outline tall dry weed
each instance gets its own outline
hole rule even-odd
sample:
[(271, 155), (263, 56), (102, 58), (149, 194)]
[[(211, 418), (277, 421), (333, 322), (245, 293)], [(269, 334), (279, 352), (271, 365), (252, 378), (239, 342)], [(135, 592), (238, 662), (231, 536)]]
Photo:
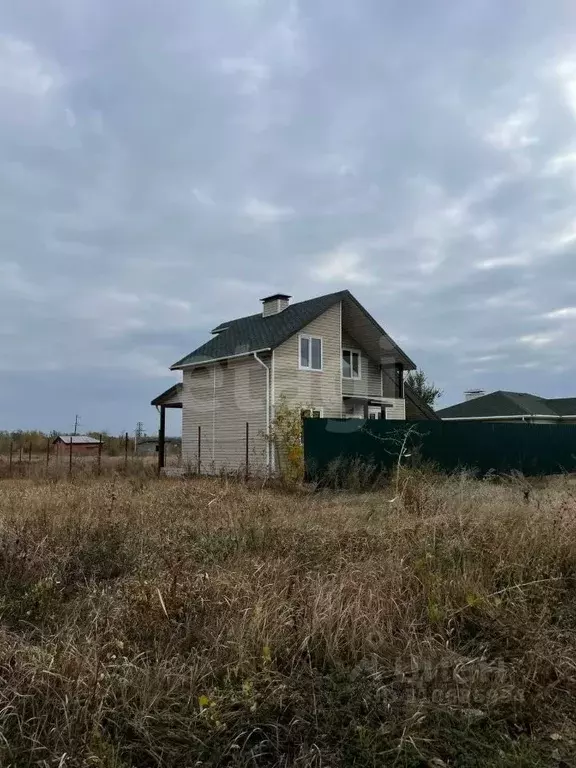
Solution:
[(576, 639), (576, 488), (568, 477), (526, 492), (525, 483), (482, 481), (404, 470), (396, 499), (388, 489), (369, 493), (286, 493), (214, 479), (93, 478), (69, 483), (13, 479), (0, 483), (0, 764), (16, 766), (352, 766), (501, 766), (569, 765), (575, 751)]

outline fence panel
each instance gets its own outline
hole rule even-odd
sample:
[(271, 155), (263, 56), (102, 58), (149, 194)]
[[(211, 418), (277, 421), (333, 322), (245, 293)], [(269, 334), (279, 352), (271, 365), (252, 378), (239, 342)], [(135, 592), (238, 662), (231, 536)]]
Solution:
[(354, 461), (372, 463), (380, 469), (394, 467), (404, 442), (405, 461), (414, 460), (416, 456), (425, 461), (433, 462), (443, 471), (452, 471), (463, 468), (471, 469), (483, 475), (491, 471), (499, 473), (517, 471), (530, 476), (576, 471), (576, 425), (551, 424), (541, 425), (514, 423), (450, 422), (407, 422), (376, 420), (304, 419), (304, 450), (307, 478), (314, 480), (323, 478), (336, 463), (344, 466)]

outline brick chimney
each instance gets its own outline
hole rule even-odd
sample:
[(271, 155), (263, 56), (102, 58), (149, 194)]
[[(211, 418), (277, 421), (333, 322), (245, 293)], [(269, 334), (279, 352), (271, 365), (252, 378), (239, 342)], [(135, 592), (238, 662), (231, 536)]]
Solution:
[(467, 402), (476, 399), (485, 395), (486, 394), (485, 390), (477, 389), (471, 389), (473, 390), (468, 390), (464, 392), (465, 401)]
[(262, 299), (263, 310), (262, 315), (266, 317), (279, 313), (288, 307), (291, 296), (284, 294), (278, 293)]

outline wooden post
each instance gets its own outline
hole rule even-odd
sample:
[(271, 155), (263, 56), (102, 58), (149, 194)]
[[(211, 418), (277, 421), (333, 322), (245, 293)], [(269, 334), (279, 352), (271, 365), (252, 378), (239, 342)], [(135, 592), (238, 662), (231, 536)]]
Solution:
[(201, 425), (198, 425), (197, 451), (197, 472), (199, 476), (201, 473)]
[(99, 437), (98, 455), (97, 466), (97, 472), (99, 476), (101, 473), (102, 450), (102, 434), (100, 434)]
[(245, 481), (248, 481), (249, 475), (249, 422), (246, 422), (245, 429)]
[(13, 441), (10, 442), (9, 463), (9, 475), (11, 478), (12, 474), (13, 456)]
[(22, 442), (21, 444), (20, 442), (19, 449), (19, 464), (22, 464), (23, 446)]
[(28, 458), (28, 463), (30, 464), (32, 460), (32, 443), (31, 441), (29, 445)]
[(50, 438), (47, 438), (46, 453), (46, 466), (49, 466), (50, 456), (51, 442)]
[(73, 464), (73, 441), (71, 435), (69, 438), (70, 442), (69, 443), (69, 473), (71, 476)]
[(370, 401), (366, 400), (364, 402), (364, 419), (368, 420), (369, 416), (369, 402)]
[(160, 474), (165, 465), (165, 438), (166, 416), (166, 411), (165, 406), (161, 405), (160, 408), (160, 420), (158, 440), (158, 473)]
[(124, 463), (126, 468), (128, 464), (128, 460), (129, 440), (129, 434), (127, 431), (125, 434), (125, 447), (124, 445), (125, 451), (125, 461)]

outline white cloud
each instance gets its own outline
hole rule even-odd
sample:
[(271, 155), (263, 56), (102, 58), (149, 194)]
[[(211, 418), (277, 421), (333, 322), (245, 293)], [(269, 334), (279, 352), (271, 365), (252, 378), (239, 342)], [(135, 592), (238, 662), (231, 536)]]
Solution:
[(522, 336), (518, 340), (519, 342), (528, 346), (535, 347), (537, 348), (547, 346), (553, 343), (558, 337), (554, 334), (536, 333)]
[(557, 78), (567, 105), (576, 118), (576, 58), (571, 57), (559, 59), (553, 69), (553, 73)]
[(533, 128), (538, 116), (538, 109), (534, 97), (529, 97), (524, 100), (522, 105), (502, 120), (498, 121), (487, 133), (485, 137), (486, 141), (497, 149), (510, 152), (524, 149), (539, 142), (539, 138), (533, 134)]
[(295, 214), (292, 208), (277, 206), (271, 202), (252, 197), (246, 200), (242, 207), (242, 215), (250, 220), (257, 225), (269, 225), (277, 223)]
[(42, 57), (32, 44), (8, 35), (0, 35), (0, 91), (6, 91), (33, 97), (44, 97), (51, 91), (62, 85), (63, 79), (61, 71), (56, 64)]
[(70, 128), (74, 128), (77, 122), (75, 114), (73, 110), (69, 108), (65, 108), (64, 113), (65, 113), (65, 117), (67, 124)]
[(220, 63), (220, 67), (223, 73), (238, 77), (238, 90), (240, 94), (249, 96), (258, 94), (263, 86), (266, 84), (270, 77), (270, 69), (267, 64), (253, 57), (240, 57), (236, 58), (225, 58)]
[(214, 205), (214, 200), (210, 194), (204, 190), (196, 187), (192, 189), (192, 195), (197, 202), (201, 205), (206, 206), (210, 206)]
[(550, 312), (545, 315), (546, 318), (551, 319), (567, 319), (576, 318), (576, 307), (565, 307)]
[(475, 264), (476, 268), (482, 270), (490, 270), (514, 266), (521, 266), (529, 264), (532, 259), (532, 255), (528, 253), (523, 253), (506, 256), (494, 257), (481, 260)]
[(311, 277), (320, 282), (340, 282), (344, 288), (348, 284), (370, 284), (376, 281), (375, 277), (364, 264), (362, 254), (350, 250), (339, 249), (333, 252), (322, 255), (310, 270)]
[(186, 325), (191, 317), (192, 307), (190, 302), (176, 297), (166, 296), (151, 292), (138, 293), (114, 288), (104, 288), (82, 296), (73, 297), (65, 303), (64, 308), (70, 319), (83, 322), (90, 328), (90, 334), (99, 339), (119, 338), (131, 332), (149, 328), (154, 321), (159, 329), (176, 329)]
[(507, 358), (509, 356), (505, 354), (489, 354), (479, 356), (466, 358), (467, 362), (474, 363), (483, 363), (499, 361)]
[(551, 158), (546, 164), (543, 171), (543, 175), (558, 175), (567, 172), (574, 172), (576, 169), (576, 151), (569, 149), (570, 150), (563, 151)]

